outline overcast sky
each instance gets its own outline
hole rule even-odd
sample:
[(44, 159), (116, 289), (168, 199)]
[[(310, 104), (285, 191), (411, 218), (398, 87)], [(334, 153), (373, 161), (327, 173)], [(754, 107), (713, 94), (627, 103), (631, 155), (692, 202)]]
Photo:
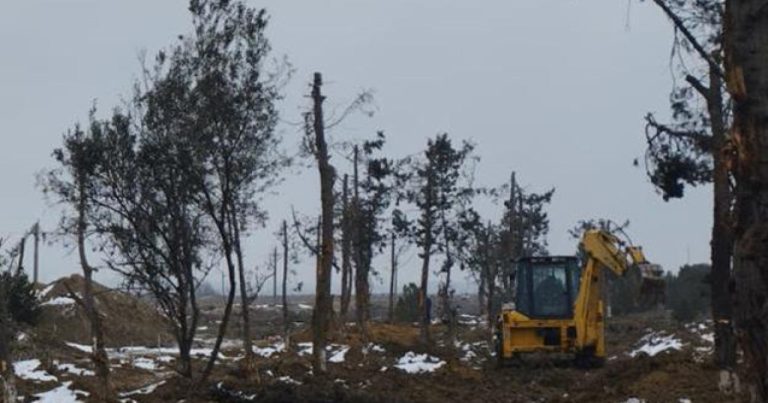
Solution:
[[(711, 217), (710, 187), (689, 191), (683, 201), (663, 202), (647, 180), (644, 169), (632, 166), (633, 159), (644, 156), (643, 115), (651, 110), (667, 117), (667, 97), (672, 83), (668, 64), (673, 31), (658, 9), (648, 2), (605, 0), (575, 1), (536, 0), (462, 1), (436, 0), (269, 0), (250, 4), (266, 7), (271, 17), (268, 33), (276, 58), (286, 55), (296, 69), (280, 107), (286, 147), (295, 149), (300, 133), (290, 122), (299, 122), (312, 72), (321, 71), (325, 77), (329, 108), (342, 108), (364, 89), (375, 90), (376, 114), (371, 118), (355, 116), (333, 130), (334, 141), (361, 139), (383, 129), (388, 135), (387, 153), (397, 157), (422, 151), (427, 138), (441, 132), (476, 142), (481, 161), (476, 174), (478, 183), (491, 186), (506, 182), (512, 169), (530, 192), (557, 188), (550, 210), (550, 249), (553, 254), (572, 254), (576, 246), (566, 233), (579, 219), (593, 217), (631, 220), (630, 232), (635, 242), (643, 245), (648, 257), (675, 271), (681, 264), (707, 261)], [(60, 144), (62, 133), (76, 122), (85, 120), (94, 99), (104, 114), (119, 103), (139, 71), (138, 55), (145, 49), (150, 54), (173, 42), (177, 35), (190, 31), (186, 1), (27, 0), (3, 3), (0, 14), (0, 235), (14, 241), (39, 218), (45, 230), (53, 230), (61, 209), (48, 205), (35, 185), (36, 172), (53, 166), (51, 151)], [(301, 212), (315, 215), (319, 208), (317, 171), (305, 169), (292, 176), (265, 202), (272, 218), (266, 229), (252, 239), (245, 254), (251, 265), (263, 262), (275, 242), (272, 234), (293, 205)], [(45, 246), (41, 253), (41, 280), (46, 282), (79, 270), (75, 257), (61, 246)], [(417, 279), (418, 258), (411, 251), (400, 277), (401, 283)], [(314, 289), (313, 263), (307, 258), (297, 269), (308, 290)], [(101, 272), (97, 278), (114, 284), (115, 278)], [(488, 205), (483, 214), (498, 216)], [(468, 283), (460, 276), (460, 289)]]

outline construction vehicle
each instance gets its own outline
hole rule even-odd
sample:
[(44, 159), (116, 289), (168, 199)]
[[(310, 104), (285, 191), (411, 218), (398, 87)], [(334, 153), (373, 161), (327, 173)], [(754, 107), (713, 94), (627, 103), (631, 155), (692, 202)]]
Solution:
[(617, 235), (603, 230), (588, 230), (583, 233), (580, 246), (582, 258), (563, 256), (530, 257), (517, 260), (514, 301), (503, 305), (497, 320), (496, 346), (498, 362), (502, 365), (513, 358), (519, 358), (523, 353), (538, 352), (554, 352), (574, 354), (577, 365), (590, 367), (602, 365), (605, 359), (605, 346), (604, 325), (606, 313), (602, 289), (606, 278), (604, 270), (609, 270), (621, 277), (629, 270), (638, 269), (642, 280), (641, 292), (658, 294), (664, 290), (663, 271), (660, 266), (648, 263), (641, 248), (621, 240)]

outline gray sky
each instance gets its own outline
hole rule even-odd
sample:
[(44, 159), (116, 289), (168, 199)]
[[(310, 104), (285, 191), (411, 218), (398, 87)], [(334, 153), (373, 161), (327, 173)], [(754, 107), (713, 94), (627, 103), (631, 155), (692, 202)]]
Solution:
[[(499, 1), (397, 0), (270, 0), (251, 4), (267, 7), (272, 19), (268, 32), (276, 58), (286, 54), (297, 71), (280, 106), (284, 123), (280, 127), (291, 149), (298, 143), (299, 131), (290, 122), (298, 121), (307, 101), (308, 83), (314, 70), (324, 72), (329, 107), (342, 108), (363, 89), (374, 89), (377, 111), (373, 118), (355, 116), (333, 130), (334, 140), (362, 139), (380, 129), (388, 133), (388, 152), (395, 157), (423, 150), (427, 138), (446, 131), (455, 139), (473, 139), (481, 157), (476, 180), (485, 186), (504, 183), (513, 169), (529, 191), (557, 188), (549, 213), (551, 220), (550, 247), (552, 254), (573, 253), (575, 245), (565, 232), (581, 218), (600, 217), (631, 221), (630, 233), (652, 259), (673, 270), (687, 262), (707, 261), (710, 226), (710, 187), (689, 191), (684, 201), (663, 202), (647, 180), (644, 169), (631, 166), (633, 159), (644, 155), (643, 115), (650, 110), (666, 117), (670, 85), (669, 58), (672, 36), (670, 25), (652, 4), (611, 0), (569, 1), (539, 0)], [(47, 205), (35, 184), (35, 173), (52, 164), (51, 151), (60, 144), (62, 133), (75, 122), (84, 120), (95, 99), (103, 113), (119, 103), (139, 71), (138, 55), (144, 50), (152, 54), (190, 29), (185, 1), (30, 0), (3, 3), (0, 13), (0, 184), (0, 236), (14, 240), (39, 218), (46, 230), (54, 227), (60, 210)], [(272, 234), (293, 203), (299, 211), (315, 215), (319, 205), (317, 171), (305, 170), (293, 175), (266, 201), (272, 217), (267, 229), (253, 237), (246, 252), (251, 265), (263, 262), (274, 243)], [(77, 262), (62, 246), (49, 246), (40, 255), (43, 282), (78, 270)], [(314, 289), (313, 265), (307, 258), (297, 269), (308, 290)], [(401, 283), (417, 279), (417, 259), (413, 250), (400, 278)], [(100, 272), (99, 279), (112, 283), (115, 278)], [(495, 217), (499, 213), (485, 208), (484, 213)]]

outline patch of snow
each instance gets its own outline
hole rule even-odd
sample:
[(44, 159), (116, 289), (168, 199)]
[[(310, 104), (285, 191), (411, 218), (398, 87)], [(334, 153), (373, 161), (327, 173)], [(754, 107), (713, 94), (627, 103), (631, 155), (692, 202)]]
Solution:
[(255, 346), (253, 348), (254, 353), (262, 357), (266, 358), (270, 358), (272, 355), (283, 352), (285, 351), (286, 347), (285, 343), (280, 342), (273, 345), (262, 348)]
[(701, 339), (706, 342), (712, 344), (714, 344), (714, 333), (710, 332), (708, 333), (704, 333), (700, 335)]
[(175, 358), (171, 356), (165, 355), (155, 358), (158, 362), (167, 363), (173, 362)]
[(64, 306), (73, 305), (77, 302), (75, 300), (69, 297), (56, 297), (52, 299), (47, 301), (46, 301), (41, 304), (43, 306)]
[(417, 374), (431, 372), (435, 371), (446, 364), (446, 362), (427, 354), (417, 354), (411, 351), (407, 353), (402, 357), (399, 360), (395, 367), (404, 371), (410, 374)]
[(313, 343), (311, 342), (301, 342), (303, 343), (298, 343), (297, 346), (299, 347), (298, 354), (300, 356), (310, 355), (312, 352), (313, 347)]
[(297, 381), (293, 379), (289, 376), (283, 376), (276, 379), (280, 382), (296, 385), (301, 385), (301, 382)]
[(66, 345), (86, 353), (91, 353), (92, 351), (92, 347), (90, 346), (67, 342)]
[(671, 350), (680, 350), (682, 347), (682, 342), (673, 335), (665, 335), (653, 333), (641, 338), (640, 342), (644, 344), (629, 353), (631, 357), (635, 357), (640, 354), (643, 353), (649, 356), (654, 356), (664, 351)]
[(40, 360), (36, 359), (30, 359), (16, 362), (13, 364), (14, 372), (19, 378), (27, 380), (46, 382), (51, 381), (59, 381), (56, 377), (49, 374), (43, 370), (38, 370), (41, 364)]
[(143, 357), (138, 357), (140, 358), (136, 358), (133, 362), (134, 367), (150, 371), (153, 371), (157, 369), (157, 365), (155, 361), (151, 359)]
[(120, 393), (120, 397), (127, 397), (137, 395), (145, 395), (153, 393), (156, 389), (167, 382), (164, 380), (156, 383), (150, 384), (139, 389), (132, 391)]
[(43, 289), (38, 296), (40, 298), (45, 297), (51, 291), (52, 291), (55, 286), (55, 283), (51, 283), (53, 284), (50, 284)]
[(200, 326), (196, 329), (199, 331), (207, 331), (208, 329), (208, 327), (206, 326)]
[(64, 382), (62, 385), (46, 392), (41, 393), (34, 395), (38, 398), (37, 403), (72, 403), (79, 402), (78, 395), (79, 394), (87, 397), (90, 393), (82, 391), (76, 391), (69, 389), (72, 383), (73, 382)]
[(64, 363), (62, 364), (57, 364), (56, 367), (59, 371), (66, 372), (78, 376), (95, 376), (95, 372), (88, 369), (80, 368), (73, 364)]
[(311, 310), (315, 308), (311, 305), (302, 304), (298, 304), (298, 308), (304, 310)]
[(26, 333), (22, 332), (21, 332), (16, 336), (17, 341), (23, 341), (28, 337)]
[(388, 369), (389, 368), (385, 366), (381, 368), (380, 371), (381, 372), (386, 372)]
[(631, 397), (624, 402), (622, 403), (645, 403), (647, 402), (643, 399), (640, 399), (635, 397)]
[(366, 346), (366, 350), (371, 352), (382, 353), (386, 353), (386, 349), (383, 346), (372, 343), (370, 343)]
[(345, 357), (350, 348), (349, 346), (341, 346), (341, 348), (332, 355), (328, 360), (329, 362), (334, 363), (341, 363), (345, 361)]
[(692, 403), (692, 401), (690, 399), (686, 398), (680, 398), (678, 401), (678, 403)]

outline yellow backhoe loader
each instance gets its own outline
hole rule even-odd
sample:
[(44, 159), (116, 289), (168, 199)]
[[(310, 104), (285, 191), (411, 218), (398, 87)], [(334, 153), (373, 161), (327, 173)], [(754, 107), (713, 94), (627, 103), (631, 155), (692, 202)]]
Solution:
[(580, 247), (584, 255), (580, 262), (575, 256), (530, 257), (518, 260), (516, 269), (514, 301), (503, 305), (497, 321), (496, 347), (499, 363), (503, 364), (510, 359), (531, 352), (556, 352), (574, 354), (577, 365), (587, 367), (603, 365), (606, 353), (604, 332), (605, 308), (602, 293), (602, 284), (606, 279), (604, 270), (609, 270), (622, 277), (629, 269), (639, 269), (642, 280), (641, 292), (659, 295), (664, 291), (663, 271), (660, 266), (648, 263), (641, 248), (623, 241), (615, 235), (603, 230), (586, 230), (582, 236)]

